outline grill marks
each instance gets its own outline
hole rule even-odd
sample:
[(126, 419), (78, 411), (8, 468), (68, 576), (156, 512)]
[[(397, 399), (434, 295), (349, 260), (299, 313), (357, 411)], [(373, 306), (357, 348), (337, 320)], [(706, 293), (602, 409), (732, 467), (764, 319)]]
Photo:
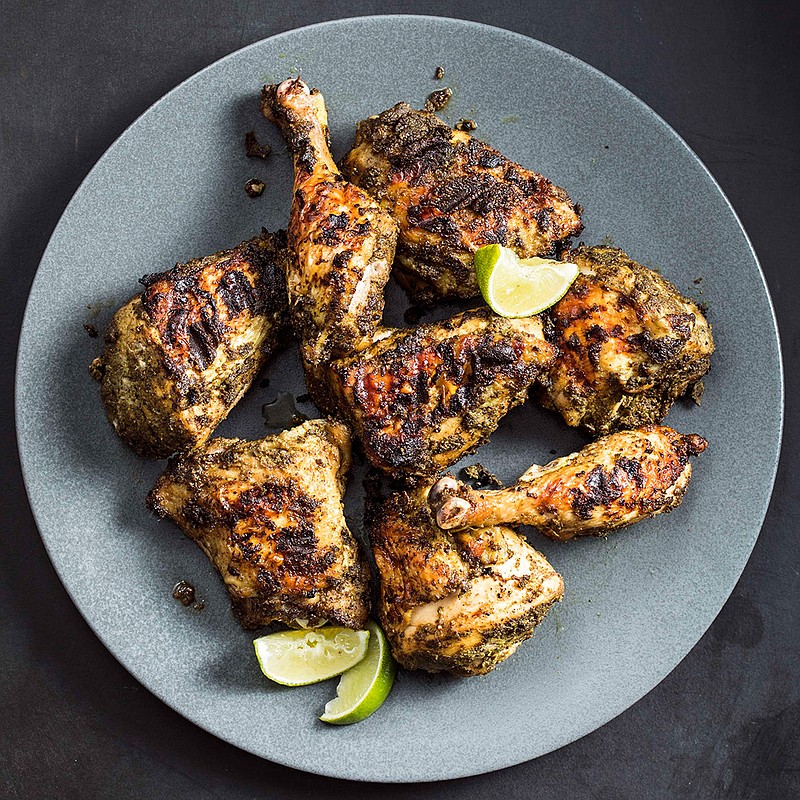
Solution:
[(345, 158), (342, 167), (347, 177), (372, 194), (400, 223), (398, 253), (403, 282), (415, 299), (430, 300), (439, 297), (472, 297), (480, 293), (472, 269), (472, 253), (481, 246), (492, 243), (508, 244), (524, 257), (550, 254), (558, 242), (581, 231), (580, 216), (565, 191), (540, 175), (515, 164), (488, 145), (461, 131), (455, 131), (432, 114), (401, 103), (358, 124), (355, 147)]
[(682, 349), (688, 336), (677, 338), (662, 336), (654, 338), (647, 330), (640, 333), (628, 336), (625, 341), (635, 350), (641, 350), (656, 363), (663, 364), (669, 361)]
[[(509, 218), (524, 207), (528, 218), (528, 225), (532, 223), (544, 233), (556, 230), (551, 217), (556, 212), (549, 193), (556, 191), (551, 183), (539, 175), (525, 171), (485, 144), (471, 138), (468, 143), (444, 144), (437, 140), (421, 147), (396, 160), (397, 171), (389, 181), (408, 181), (411, 185), (424, 187), (420, 202), (407, 207), (408, 224), (440, 235), (447, 244), (456, 247), (468, 247), (474, 234), (480, 244), (507, 241)], [(442, 123), (447, 136), (453, 133)]]
[(334, 562), (337, 553), (333, 549), (321, 550), (315, 532), (316, 512), (322, 504), (291, 480), (267, 480), (246, 490), (234, 501), (226, 505), (226, 513), (233, 523), (230, 536), (231, 544), (239, 549), (245, 559), (265, 566), (258, 570), (258, 580), (266, 594), (277, 594), (288, 581), (294, 591), (301, 591), (307, 599), (313, 597), (318, 590), (331, 585), (331, 578), (325, 574)]
[(353, 390), (358, 403), (367, 411), (368, 425), (381, 428), (398, 425), (403, 435), (416, 436), (426, 427), (439, 424), (444, 417), (463, 413), (478, 399), (483, 390), (501, 374), (509, 380), (523, 382), (532, 375), (532, 367), (519, 361), (524, 346), (521, 341), (505, 342), (488, 333), (478, 336), (468, 336), (456, 341), (426, 342), (422, 336), (412, 335), (403, 346), (375, 364), (366, 363), (357, 365), (348, 375), (347, 383)]
[(319, 235), (319, 241), (328, 246), (333, 247), (340, 243), (343, 232), (348, 228), (349, 216), (347, 211), (343, 211), (339, 214), (327, 214), (327, 223), (322, 226)]
[(622, 493), (622, 487), (616, 473), (616, 467), (608, 472), (598, 465), (588, 472), (584, 481), (583, 489), (571, 489), (570, 494), (572, 498), (572, 509), (579, 518), (588, 519), (596, 506), (609, 504), (618, 499)]
[(219, 295), (231, 315), (236, 317), (247, 309), (251, 309), (256, 313), (261, 302), (254, 285), (250, 283), (242, 272), (234, 270), (224, 275), (219, 285)]
[(374, 465), (390, 472), (397, 470), (414, 474), (425, 474), (450, 464), (485, 438), (509, 409), (522, 399), (522, 395), (545, 364), (549, 364), (553, 354), (545, 341), (523, 325), (500, 319), (482, 310), (469, 312), (443, 322), (422, 325), (412, 330), (397, 331), (353, 357), (333, 362), (330, 379), (342, 414), (351, 421), (361, 438), (367, 455)]
[[(587, 520), (596, 514), (604, 515), (610, 523), (626, 514), (637, 511), (647, 515), (669, 503), (670, 492), (683, 491), (678, 485), (691, 456), (698, 455), (705, 450), (708, 442), (698, 435), (681, 436), (670, 429), (649, 427), (640, 429), (643, 436), (638, 448), (631, 453), (634, 457), (625, 456), (618, 452), (612, 459), (611, 466), (598, 464), (584, 473), (578, 473), (574, 476), (582, 479), (579, 486), (568, 489), (572, 509), (578, 519)], [(647, 439), (653, 435), (655, 445)]]
[(358, 629), (365, 625), (369, 601), (368, 570), (343, 516), (342, 497), (350, 459), (350, 440), (345, 426), (322, 420), (314, 420), (262, 440), (216, 439), (173, 458), (148, 497), (148, 505), (159, 517), (172, 519), (206, 553), (224, 580), (240, 623), (250, 630), (278, 621), (291, 624), (296, 619), (307, 619), (312, 625), (329, 621)]
[(144, 276), (140, 281), (145, 287), (141, 299), (146, 313), (161, 335), (168, 361), (173, 371), (180, 373), (188, 369), (203, 371), (213, 363), (230, 325), (245, 315), (249, 317), (274, 311), (286, 303), (285, 277), (281, 268), (271, 256), (256, 245), (250, 244), (237, 250), (179, 265), (168, 272)]
[(541, 175), (523, 169), (486, 144), (470, 137), (454, 138), (454, 131), (433, 115), (415, 111), (406, 104), (400, 103), (377, 117), (365, 121), (359, 125), (359, 140), (368, 140), (376, 153), (386, 158), (393, 169), (389, 182), (406, 182), (426, 189), (422, 204), (409, 208), (409, 214), (417, 218), (425, 218), (424, 208), (432, 209), (446, 215), (468, 208), (481, 216), (491, 212), (509, 212), (523, 199), (541, 196), (540, 210), (550, 213), (554, 210), (545, 195), (551, 191), (562, 200), (564, 193)]
[(582, 272), (562, 300), (547, 313), (546, 336), (562, 352), (542, 386), (540, 396), (544, 404), (559, 411), (570, 425), (582, 424), (596, 433), (660, 421), (676, 398), (682, 395), (708, 370), (713, 344), (710, 329), (700, 309), (657, 273), (633, 261), (622, 251), (607, 247), (578, 247), (568, 257), (581, 266)]

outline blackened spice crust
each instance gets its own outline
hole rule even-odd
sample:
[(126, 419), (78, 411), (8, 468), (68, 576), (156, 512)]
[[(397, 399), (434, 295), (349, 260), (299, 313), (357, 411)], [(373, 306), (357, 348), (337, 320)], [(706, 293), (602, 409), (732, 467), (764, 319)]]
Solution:
[(260, 144), (254, 131), (248, 131), (245, 135), (245, 150), (248, 158), (258, 158), (265, 159), (270, 155), (271, 151), (269, 144)]

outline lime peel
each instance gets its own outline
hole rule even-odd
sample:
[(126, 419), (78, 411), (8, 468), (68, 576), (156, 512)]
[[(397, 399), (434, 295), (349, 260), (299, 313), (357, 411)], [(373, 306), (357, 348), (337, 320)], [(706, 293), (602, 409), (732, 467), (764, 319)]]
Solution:
[(325, 711), (320, 720), (331, 724), (344, 725), (361, 721), (371, 715), (382, 705), (392, 688), (396, 672), (396, 665), (391, 655), (389, 645), (383, 632), (375, 622), (369, 620), (368, 625), (370, 636), (366, 655), (364, 659), (343, 674), (337, 687), (337, 695), (325, 705)]
[(555, 304), (564, 296), (579, 273), (578, 265), (572, 263), (540, 258), (519, 259), (514, 251), (497, 243), (479, 248), (474, 255), (476, 275), (481, 292), (485, 300), (495, 313), (505, 317), (527, 317), (540, 313)]
[(366, 630), (357, 631), (341, 627), (329, 626), (315, 629), (281, 631), (260, 637), (253, 642), (257, 658), (263, 674), (272, 681), (285, 686), (301, 686), (319, 682), (341, 674), (359, 663), (367, 654), (370, 633)]

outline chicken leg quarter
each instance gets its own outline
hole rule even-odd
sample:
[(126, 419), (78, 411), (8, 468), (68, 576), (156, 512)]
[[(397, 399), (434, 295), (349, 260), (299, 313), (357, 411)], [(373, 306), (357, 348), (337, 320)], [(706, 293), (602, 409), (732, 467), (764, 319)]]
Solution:
[(601, 534), (671, 510), (681, 503), (692, 473), (689, 457), (704, 452), (707, 441), (698, 435), (681, 435), (669, 427), (646, 426), (636, 430), (618, 432), (595, 441), (576, 453), (553, 461), (544, 467), (533, 466), (512, 486), (504, 489), (477, 491), (458, 483), (453, 477), (445, 476), (432, 487), (429, 499), (439, 527), (446, 529), (514, 523), (532, 525), (552, 539), (565, 540), (584, 534)]
[(397, 225), (387, 213), (363, 190), (343, 179), (330, 153), (326, 108), (322, 94), (297, 78), (263, 87), (261, 112), (281, 129), (294, 159), (294, 191), (288, 231), (288, 241), (291, 258), (287, 274), (287, 287), (296, 327), (304, 345), (304, 358), (313, 365), (355, 349), (361, 340), (371, 335), (381, 320), (384, 306), (383, 290), (390, 273), (397, 237)]

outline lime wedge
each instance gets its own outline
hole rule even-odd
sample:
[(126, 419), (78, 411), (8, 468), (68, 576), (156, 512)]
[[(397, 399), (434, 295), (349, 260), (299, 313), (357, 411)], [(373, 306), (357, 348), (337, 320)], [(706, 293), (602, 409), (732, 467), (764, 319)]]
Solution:
[(563, 297), (578, 274), (578, 266), (572, 263), (540, 258), (519, 259), (514, 251), (498, 244), (492, 244), (479, 248), (473, 256), (478, 283), (485, 301), (498, 314), (505, 317), (526, 317), (539, 313), (550, 307)]
[(266, 635), (254, 640), (255, 653), (263, 674), (272, 681), (287, 686), (302, 686), (322, 681), (340, 674), (357, 664), (366, 656), (370, 634), (367, 630), (357, 631), (346, 628), (332, 626), (307, 630), (288, 630)]
[(337, 687), (337, 696), (326, 704), (325, 711), (320, 720), (332, 724), (345, 725), (361, 721), (370, 715), (381, 706), (391, 690), (396, 672), (396, 666), (391, 654), (385, 635), (377, 624), (371, 621), (367, 624), (370, 635), (366, 657), (356, 665), (343, 674)]

